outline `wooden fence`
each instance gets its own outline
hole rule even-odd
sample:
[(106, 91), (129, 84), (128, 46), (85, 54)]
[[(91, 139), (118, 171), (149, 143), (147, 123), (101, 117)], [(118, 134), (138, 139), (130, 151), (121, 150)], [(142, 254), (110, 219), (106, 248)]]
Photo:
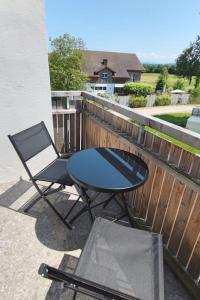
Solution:
[(81, 111), (82, 107), (81, 94), (80, 92), (52, 92), (52, 107), (54, 135), (55, 144), (60, 153), (66, 153), (73, 152), (77, 151), (81, 149), (82, 114)]
[(194, 282), (195, 292), (199, 283), (200, 275), (200, 188), (199, 184), (200, 176), (200, 158), (148, 132), (144, 133), (144, 140), (140, 140), (140, 127), (132, 123), (113, 112), (104, 109), (88, 101), (85, 105), (85, 112), (83, 117), (84, 125), (83, 138), (85, 148), (102, 146), (119, 148), (134, 153), (142, 158), (148, 165), (150, 172), (149, 178), (145, 185), (140, 188), (136, 191), (128, 194), (129, 201), (137, 217), (144, 219), (145, 223), (150, 226), (151, 230), (163, 234), (164, 245), (167, 250), (178, 264), (188, 275), (184, 282), (191, 287), (190, 278)]
[[(198, 148), (200, 147), (200, 140), (198, 135), (187, 130), (181, 129), (176, 126), (154, 118), (141, 115), (135, 113), (130, 109), (108, 101), (102, 98), (83, 92), (61, 92), (63, 93), (54, 92), (53, 97), (64, 97), (65, 101), (69, 96), (74, 104), (70, 107), (63, 107), (60, 101), (61, 108), (54, 105), (53, 117), (55, 141), (57, 146), (61, 152), (72, 152), (85, 148), (99, 146), (114, 147), (132, 152), (141, 157), (148, 165), (150, 172), (149, 178), (145, 185), (140, 188), (135, 192), (127, 194), (131, 208), (139, 220), (143, 219), (145, 223), (149, 226), (151, 230), (162, 234), (165, 246), (165, 253), (168, 261), (174, 269), (196, 298), (200, 300), (200, 292), (199, 288), (200, 280), (200, 167), (200, 157), (185, 150), (145, 130), (144, 124), (150, 126), (191, 145)], [(132, 118), (139, 122), (140, 126), (130, 122), (128, 118)], [(80, 98), (81, 94), (83, 98), (83, 108), (81, 111)], [(88, 99), (97, 102), (87, 101)]]

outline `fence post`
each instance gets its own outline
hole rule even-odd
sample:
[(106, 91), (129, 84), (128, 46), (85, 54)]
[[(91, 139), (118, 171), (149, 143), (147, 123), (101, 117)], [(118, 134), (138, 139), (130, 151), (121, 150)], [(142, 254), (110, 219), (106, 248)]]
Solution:
[(138, 139), (137, 143), (138, 141), (138, 144), (143, 144), (144, 143), (145, 129), (145, 125), (140, 125), (139, 130)]

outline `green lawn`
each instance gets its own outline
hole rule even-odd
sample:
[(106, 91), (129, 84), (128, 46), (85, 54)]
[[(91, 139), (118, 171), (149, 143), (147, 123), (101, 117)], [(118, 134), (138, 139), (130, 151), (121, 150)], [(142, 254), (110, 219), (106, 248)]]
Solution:
[[(142, 82), (150, 84), (155, 87), (157, 81), (160, 74), (158, 73), (142, 73), (141, 79), (141, 83)], [(175, 75), (169, 74), (168, 83), (170, 87), (174, 87), (173, 86), (177, 79), (179, 79), (180, 78)], [(185, 87), (186, 89), (187, 90), (194, 87), (194, 78), (192, 81), (191, 85), (189, 85), (189, 81), (186, 79), (184, 79), (185, 83)]]
[[(165, 114), (153, 116), (155, 117), (169, 122), (174, 124), (185, 128), (187, 121), (187, 119), (192, 115), (189, 113), (176, 113), (172, 114)], [(154, 134), (163, 138), (184, 149), (185, 150), (195, 154), (200, 154), (200, 149), (195, 148), (171, 137), (156, 130), (146, 126), (146, 130)]]
[(157, 115), (153, 116), (156, 117), (160, 119), (174, 124), (185, 128), (187, 123), (188, 118), (192, 115), (189, 113), (174, 113), (172, 114), (165, 114)]

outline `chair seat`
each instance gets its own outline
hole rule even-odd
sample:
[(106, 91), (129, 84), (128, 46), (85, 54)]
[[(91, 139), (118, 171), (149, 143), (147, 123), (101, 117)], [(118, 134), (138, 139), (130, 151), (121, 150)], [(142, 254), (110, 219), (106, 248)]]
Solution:
[(163, 267), (162, 240), (161, 235), (156, 234), (123, 226), (101, 218), (97, 218), (93, 226), (85, 246), (78, 263), (75, 274), (81, 277), (103, 285), (132, 296), (145, 300), (159, 300), (164, 299)]
[(52, 182), (64, 185), (72, 186), (74, 183), (69, 176), (68, 172), (67, 171), (67, 160), (65, 159), (56, 159), (44, 169), (37, 174), (33, 177), (35, 180)]

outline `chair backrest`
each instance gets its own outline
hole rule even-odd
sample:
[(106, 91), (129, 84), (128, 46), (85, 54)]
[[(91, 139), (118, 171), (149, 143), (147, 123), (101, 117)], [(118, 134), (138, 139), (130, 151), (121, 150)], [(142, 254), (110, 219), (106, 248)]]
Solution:
[(49, 146), (52, 145), (57, 155), (59, 156), (58, 152), (45, 125), (43, 121), (39, 123), (14, 135), (8, 135), (9, 138), (19, 156), (23, 163), (24, 162), (25, 162), (32, 158), (39, 153), (45, 149)]

